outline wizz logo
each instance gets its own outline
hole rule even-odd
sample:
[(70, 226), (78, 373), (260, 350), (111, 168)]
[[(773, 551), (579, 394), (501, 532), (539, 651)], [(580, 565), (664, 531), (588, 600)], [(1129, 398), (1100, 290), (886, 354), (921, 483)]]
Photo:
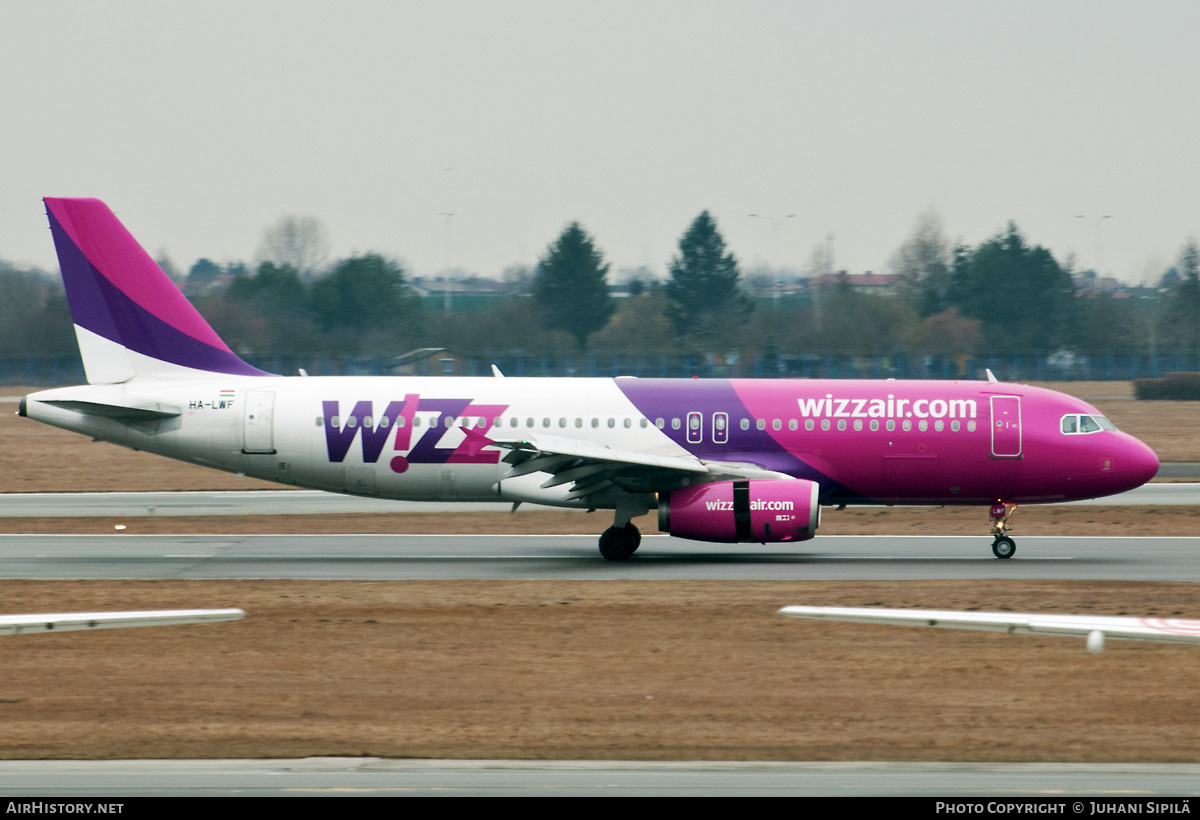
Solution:
[[(403, 401), (390, 401), (380, 415), (375, 417), (373, 401), (358, 401), (346, 417), (340, 416), (340, 403), (335, 400), (322, 402), (325, 435), (329, 462), (339, 463), (344, 461), (356, 438), (361, 438), (363, 463), (377, 463), (394, 429), (393, 451), (407, 453), (406, 457), (392, 457), (391, 465), (394, 472), (404, 472), (410, 463), (436, 464), (453, 463), (498, 463), (500, 453), (495, 450), (481, 450), (466, 438), (457, 447), (439, 447), (442, 438), (453, 428), (455, 419), (464, 418), (470, 423), (482, 417), (488, 424), (507, 409), (508, 405), (476, 405), (469, 399), (421, 399), (418, 394), (407, 394)], [(416, 442), (412, 442), (418, 411), (438, 414), (428, 419), (428, 427)]]

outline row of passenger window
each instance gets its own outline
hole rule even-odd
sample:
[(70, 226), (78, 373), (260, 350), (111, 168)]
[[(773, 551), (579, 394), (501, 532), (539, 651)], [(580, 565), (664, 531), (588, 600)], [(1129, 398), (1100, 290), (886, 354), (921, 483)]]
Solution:
[[(1093, 418), (1108, 425), (1103, 429), (1116, 429), (1103, 417), (1082, 416), (1085, 426), (1080, 429), (1076, 415), (1063, 418), (1062, 432), (1093, 432), (1101, 428)], [(486, 417), (446, 417), (443, 422), (445, 429), (456, 426), (483, 428), (490, 426)], [(633, 428), (633, 420), (629, 418), (620, 419), (608, 418), (606, 426), (611, 429), (619, 425), (626, 429)], [(916, 429), (922, 433), (929, 429), (929, 420), (922, 419), (916, 422)], [(350, 415), (344, 420), (347, 427), (356, 428), (361, 420)], [(904, 432), (912, 431), (914, 424), (910, 419), (903, 419), (900, 426)], [(933, 430), (943, 432), (946, 424), (942, 419), (933, 420)], [(759, 418), (754, 421), (757, 430), (766, 431), (767, 420)], [(848, 430), (847, 419), (837, 419), (836, 426), (837, 431)], [(820, 427), (823, 432), (832, 429), (831, 419), (821, 419)], [(373, 418), (369, 416), (361, 418), (362, 427), (374, 428)], [(681, 418), (671, 418), (670, 429), (679, 430), (682, 426)], [(863, 419), (853, 419), (853, 431), (862, 431), (864, 427)], [(888, 419), (884, 424), (886, 431), (896, 431), (896, 420)], [(876, 431), (880, 430), (880, 419), (870, 419), (869, 430)], [(804, 426), (805, 431), (813, 431), (816, 426), (813, 419), (805, 419)], [(782, 431), (783, 421), (775, 418), (771, 423), (772, 430)], [(790, 431), (797, 431), (800, 425), (795, 418), (786, 422)], [(384, 415), (378, 422), (385, 429), (391, 426), (392, 419)], [(664, 430), (668, 422), (662, 417), (655, 419), (655, 427)], [(537, 427), (535, 417), (526, 417), (524, 427), (531, 428)], [(949, 421), (949, 431), (960, 432), (960, 421)], [(751, 420), (745, 417), (739, 422), (742, 430), (750, 430)], [(976, 432), (976, 421), (970, 420), (965, 423), (967, 432)], [(340, 416), (330, 417), (331, 427), (342, 427)], [(491, 427), (498, 428), (503, 427), (503, 418), (497, 417), (492, 420)], [(519, 417), (509, 417), (509, 427), (516, 428), (520, 426)], [(552, 428), (552, 418), (543, 417), (540, 424), (544, 428)], [(404, 416), (394, 419), (396, 427), (402, 428), (407, 425)], [(568, 428), (568, 419), (560, 417), (557, 421), (558, 428)], [(592, 418), (589, 426), (598, 429), (603, 421), (598, 418)], [(574, 419), (574, 428), (583, 428), (585, 420), (578, 417)], [(418, 416), (413, 418), (413, 428), (422, 427), (422, 419)], [(724, 417), (718, 415), (717, 427), (724, 429)], [(648, 420), (644, 418), (638, 420), (641, 428), (648, 428)], [(324, 424), (323, 417), (317, 416), (315, 425), (321, 428)], [(698, 428), (700, 418), (692, 417), (693, 426)], [(1071, 430), (1067, 421), (1071, 420)], [(427, 424), (434, 425), (431, 419)]]
[[(489, 426), (488, 418), (484, 417), (457, 417), (445, 416), (443, 422), (444, 428), (460, 427), (484, 428)], [(347, 427), (354, 428), (360, 424), (364, 427), (374, 428), (374, 419), (369, 416), (361, 418), (350, 416), (344, 420)], [(607, 418), (607, 428), (616, 428), (619, 424), (627, 429), (633, 428), (633, 420), (629, 418), (620, 419)], [(393, 420), (386, 416), (378, 418), (379, 425), (385, 429), (392, 425)], [(334, 415), (329, 420), (332, 427), (341, 427), (343, 419)], [(492, 420), (490, 427), (499, 428), (504, 425), (504, 419), (497, 417)], [(404, 417), (397, 417), (394, 421), (396, 427), (403, 428), (408, 423)], [(532, 429), (538, 422), (534, 417), (526, 417), (525, 426)], [(520, 418), (510, 416), (509, 427), (516, 428), (520, 426)], [(552, 418), (541, 418), (541, 427), (548, 428), (553, 426)], [(417, 429), (423, 425), (421, 416), (415, 416), (412, 421), (412, 426)], [(589, 425), (593, 428), (599, 428), (604, 420), (597, 418), (592, 418)], [(568, 428), (568, 418), (559, 418), (556, 425), (560, 428)], [(575, 417), (573, 425), (577, 428), (583, 428), (585, 419)], [(323, 417), (319, 416), (315, 419), (317, 428), (324, 426), (325, 421)], [(648, 419), (639, 419), (640, 425), (643, 429), (648, 426)], [(434, 421), (430, 419), (423, 423), (434, 427)]]
[[(915, 428), (913, 420), (905, 419), (900, 422), (900, 429), (906, 433)], [(930, 425), (929, 420), (921, 419), (916, 422), (916, 429), (921, 432), (929, 431)], [(897, 421), (889, 418), (882, 424), (885, 430), (891, 432), (897, 430)], [(940, 419), (932, 421), (933, 430), (940, 433), (946, 429), (946, 422)], [(881, 427), (880, 419), (872, 419), (868, 421), (869, 431), (879, 431)], [(846, 431), (850, 425), (846, 419), (837, 419), (836, 424), (837, 431)], [(865, 422), (861, 419), (853, 419), (852, 424), (853, 431), (863, 431)], [(949, 425), (950, 432), (958, 432), (962, 429), (960, 420), (950, 420)], [(820, 420), (820, 430), (829, 431), (834, 425), (828, 418)], [(817, 426), (812, 418), (804, 420), (804, 430), (813, 431)], [(770, 424), (774, 431), (782, 431), (783, 421), (775, 418)], [(787, 423), (789, 431), (796, 431), (799, 425), (797, 419), (790, 419)], [(975, 432), (977, 423), (973, 420), (967, 420), (966, 425), (967, 432)], [(755, 423), (758, 430), (766, 430), (767, 420), (757, 419)], [(742, 418), (741, 425), (742, 430), (748, 430), (750, 421)]]

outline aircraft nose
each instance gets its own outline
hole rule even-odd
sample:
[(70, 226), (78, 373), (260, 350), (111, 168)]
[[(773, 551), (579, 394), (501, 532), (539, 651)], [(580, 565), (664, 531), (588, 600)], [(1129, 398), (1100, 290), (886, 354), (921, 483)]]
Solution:
[(1131, 482), (1136, 481), (1132, 486), (1140, 486), (1151, 480), (1157, 474), (1160, 465), (1158, 457), (1151, 448), (1136, 438), (1130, 437), (1125, 451), (1122, 455), (1122, 460), (1127, 466), (1126, 470)]

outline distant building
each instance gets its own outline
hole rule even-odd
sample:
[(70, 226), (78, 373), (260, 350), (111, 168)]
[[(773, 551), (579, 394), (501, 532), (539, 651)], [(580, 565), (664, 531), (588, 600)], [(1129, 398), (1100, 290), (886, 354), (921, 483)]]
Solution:
[(832, 289), (843, 284), (847, 285), (856, 292), (889, 296), (894, 295), (900, 278), (899, 274), (878, 274), (870, 271), (860, 274), (850, 274), (845, 271), (831, 274), (827, 274), (817, 278), (815, 284), (822, 289)]

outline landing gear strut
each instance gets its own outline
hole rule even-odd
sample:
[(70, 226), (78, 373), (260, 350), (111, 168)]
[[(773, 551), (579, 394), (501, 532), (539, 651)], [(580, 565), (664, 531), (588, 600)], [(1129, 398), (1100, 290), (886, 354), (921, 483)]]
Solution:
[(637, 550), (641, 540), (640, 530), (632, 523), (632, 518), (645, 513), (651, 508), (646, 497), (632, 494), (625, 494), (618, 503), (614, 513), (614, 524), (601, 535), (599, 542), (599, 548), (602, 556), (607, 560), (618, 561), (626, 560)]
[(1011, 528), (1008, 522), (1008, 518), (1017, 508), (1017, 504), (1010, 504), (997, 501), (990, 508), (991, 532), (995, 537), (992, 546), (993, 554), (1000, 559), (1007, 559), (1013, 556), (1016, 549), (1015, 542), (1006, 533)]

